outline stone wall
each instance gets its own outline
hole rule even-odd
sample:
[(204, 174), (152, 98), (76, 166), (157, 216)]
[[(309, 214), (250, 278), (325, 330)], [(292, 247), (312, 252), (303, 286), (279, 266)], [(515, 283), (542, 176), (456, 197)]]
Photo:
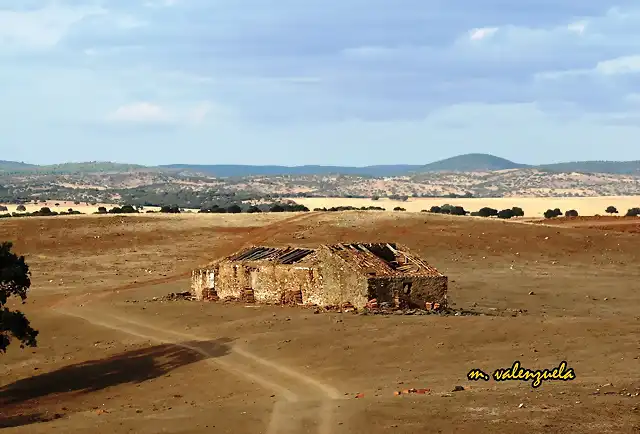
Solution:
[(215, 279), (215, 290), (218, 297), (223, 300), (228, 299), (240, 299), (245, 288), (251, 287), (251, 268), (240, 262), (221, 262), (217, 264)]
[(369, 298), (376, 298), (379, 302), (389, 302), (394, 303), (396, 298), (407, 306), (425, 308), (425, 303), (438, 303), (443, 307), (447, 305), (447, 292), (448, 280), (446, 276), (405, 276), (401, 277), (373, 277), (368, 279)]
[(208, 297), (210, 291), (214, 286), (214, 275), (212, 270), (208, 269), (197, 269), (192, 272), (191, 285), (191, 289), (193, 294), (198, 300), (202, 300)]
[(323, 284), (317, 297), (318, 301), (317, 304), (323, 306), (336, 306), (348, 302), (359, 308), (364, 307), (368, 301), (368, 296), (367, 279), (343, 260), (330, 254), (326, 251), (322, 250), (318, 253), (318, 259), (321, 264), (320, 275), (322, 276)]

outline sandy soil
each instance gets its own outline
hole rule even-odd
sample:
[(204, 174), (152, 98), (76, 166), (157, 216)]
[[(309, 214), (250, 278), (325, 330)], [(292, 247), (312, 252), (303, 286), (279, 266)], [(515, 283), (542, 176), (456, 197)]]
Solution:
[[(0, 222), (0, 239), (11, 240), (32, 266), (34, 282), (28, 304), (21, 306), (41, 333), (39, 348), (22, 350), (14, 346), (2, 358), (4, 371), (0, 379), (0, 424), (9, 433), (210, 433), (309, 433), (330, 434), (399, 432), (486, 433), (635, 433), (640, 429), (640, 381), (637, 375), (640, 358), (639, 234), (568, 225), (550, 226), (420, 214), (347, 212), (249, 215), (112, 216), (11, 219)], [(152, 298), (187, 289), (191, 268), (251, 243), (315, 244), (350, 240), (392, 240), (408, 245), (449, 276), (452, 303), (483, 315), (454, 317), (422, 316), (365, 316), (350, 314), (315, 314), (309, 309), (188, 302), (163, 302)], [(552, 368), (565, 359), (578, 377), (572, 382), (547, 382), (537, 389), (523, 382), (471, 382), (465, 378), (470, 368), (492, 369), (510, 366), (515, 359), (532, 369)], [(425, 395), (393, 396), (393, 391), (414, 387), (431, 389)], [(451, 392), (457, 384), (466, 390)]]
[(596, 197), (574, 198), (567, 197), (557, 198), (534, 198), (530, 197), (516, 198), (482, 198), (460, 199), (432, 198), (411, 198), (406, 202), (383, 199), (376, 201), (370, 199), (348, 198), (298, 198), (292, 199), (312, 210), (316, 208), (327, 208), (341, 206), (352, 206), (356, 207), (369, 206), (380, 206), (389, 211), (396, 207), (401, 207), (409, 211), (418, 212), (429, 208), (435, 205), (440, 206), (446, 203), (457, 206), (462, 206), (469, 211), (476, 211), (483, 207), (491, 207), (499, 210), (516, 206), (521, 207), (524, 211), (526, 217), (542, 217), (547, 209), (560, 208), (563, 212), (572, 209), (577, 210), (580, 215), (591, 216), (599, 214), (605, 214), (605, 209), (611, 205), (616, 207), (623, 215), (629, 208), (640, 207), (640, 196), (609, 196), (605, 197)]

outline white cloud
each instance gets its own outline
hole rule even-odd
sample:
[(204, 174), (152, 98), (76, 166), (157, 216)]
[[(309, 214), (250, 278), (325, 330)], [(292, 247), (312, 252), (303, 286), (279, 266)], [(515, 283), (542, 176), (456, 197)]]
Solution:
[(107, 121), (115, 123), (142, 124), (161, 124), (190, 125), (195, 126), (204, 124), (210, 118), (217, 122), (231, 119), (233, 113), (228, 109), (224, 107), (208, 101), (204, 101), (196, 104), (175, 104), (170, 107), (149, 102), (137, 102), (121, 106), (107, 115)]
[(107, 116), (107, 120), (114, 122), (143, 123), (166, 123), (171, 121), (172, 117), (162, 106), (147, 102), (138, 102), (119, 107)]
[(481, 40), (491, 36), (497, 32), (499, 28), (495, 27), (487, 27), (483, 28), (476, 28), (469, 31), (469, 38), (472, 40)]
[(0, 10), (0, 47), (5, 46), (12, 48), (27, 46), (28, 47), (45, 48), (57, 45), (71, 27), (87, 17), (107, 13), (105, 9), (98, 7), (63, 7), (54, 3), (42, 9), (25, 11)]
[(589, 22), (585, 21), (577, 21), (579, 22), (570, 23), (567, 27), (568, 31), (574, 32), (578, 34), (583, 34), (587, 28)]
[(632, 73), (640, 73), (640, 55), (632, 55), (630, 56), (624, 56), (609, 60), (599, 62), (596, 66), (595, 71), (604, 75), (614, 75)]

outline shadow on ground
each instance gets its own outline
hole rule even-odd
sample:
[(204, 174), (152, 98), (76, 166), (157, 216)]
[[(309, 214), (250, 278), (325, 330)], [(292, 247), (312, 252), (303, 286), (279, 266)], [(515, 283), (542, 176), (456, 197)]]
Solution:
[[(20, 380), (0, 388), (0, 429), (25, 425), (37, 422), (49, 421), (54, 418), (40, 414), (42, 404), (49, 400), (59, 403), (64, 401), (66, 396), (92, 393), (109, 387), (126, 384), (138, 384), (148, 380), (162, 376), (173, 370), (201, 360), (220, 357), (229, 352), (231, 339), (222, 338), (209, 341), (190, 341), (178, 345), (166, 344), (124, 352), (104, 359), (88, 361), (64, 367), (51, 372)], [(190, 350), (196, 347), (199, 351)]]

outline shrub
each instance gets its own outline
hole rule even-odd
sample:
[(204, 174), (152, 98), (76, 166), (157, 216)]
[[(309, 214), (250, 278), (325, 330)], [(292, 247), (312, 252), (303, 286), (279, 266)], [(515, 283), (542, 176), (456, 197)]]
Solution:
[(401, 207), (396, 207), (392, 210), (397, 211), (406, 211), (406, 209)]
[(544, 216), (546, 219), (550, 219), (556, 217), (557, 217), (557, 215), (554, 210), (550, 209), (549, 209), (544, 212)]
[(113, 207), (112, 209), (108, 211), (109, 213), (114, 214), (118, 214), (122, 212), (122, 211), (120, 207)]
[(248, 213), (261, 213), (262, 211), (256, 206), (251, 206), (245, 211)]
[(8, 211), (8, 208), (6, 206), (2, 205), (0, 205), (0, 211), (6, 211), (4, 212)]
[(565, 217), (578, 217), (578, 215), (579, 215), (577, 211), (572, 209), (565, 212)]
[(609, 214), (618, 214), (618, 211), (616, 207), (612, 206), (608, 206), (605, 211)]
[(23, 205), (18, 205), (16, 209), (16, 211), (20, 212), (24, 212), (26, 211), (26, 207)]
[(429, 211), (429, 212), (434, 213), (440, 213), (441, 211), (441, 207), (439, 206), (432, 206)]
[(121, 207), (121, 212), (124, 213), (137, 213), (138, 211), (131, 205), (125, 205)]
[(553, 211), (556, 217), (562, 216), (563, 214), (561, 210), (559, 208), (555, 208)]
[(227, 212), (230, 213), (241, 213), (242, 211), (241, 207), (239, 205), (235, 204), (231, 205), (232, 206), (227, 207)]
[(100, 214), (104, 214), (108, 212), (107, 211), (106, 207), (102, 206), (100, 206), (99, 208), (98, 206), (98, 211), (96, 211)]
[(380, 199), (380, 197), (376, 195), (375, 195), (371, 197), (371, 200), (376, 201)]

